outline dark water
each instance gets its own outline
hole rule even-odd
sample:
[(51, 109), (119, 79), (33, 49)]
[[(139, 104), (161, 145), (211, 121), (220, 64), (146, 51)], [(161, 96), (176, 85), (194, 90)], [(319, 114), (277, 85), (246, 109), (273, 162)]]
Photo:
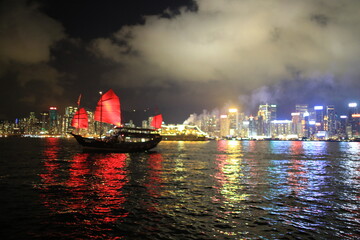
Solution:
[(81, 148), (71, 139), (40, 139), (0, 139), (0, 197), (1, 211), (0, 217), (1, 239), (360, 239), (360, 143), (336, 142), (302, 142), (260, 141), (162, 142), (153, 153), (123, 154), (82, 153)]

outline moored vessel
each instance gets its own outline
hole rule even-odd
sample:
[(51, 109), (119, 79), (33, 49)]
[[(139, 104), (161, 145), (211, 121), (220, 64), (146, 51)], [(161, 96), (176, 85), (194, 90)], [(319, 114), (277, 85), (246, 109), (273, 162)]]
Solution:
[(162, 126), (160, 135), (162, 136), (162, 140), (165, 141), (205, 141), (209, 140), (207, 134), (200, 130), (197, 126), (181, 124), (177, 124), (179, 125), (166, 125)]
[[(107, 135), (104, 135), (101, 128), (99, 137), (86, 137), (79, 133), (70, 132), (70, 133), (85, 150), (90, 150), (129, 153), (132, 152), (140, 152), (147, 151), (156, 147), (162, 138), (156, 130), (161, 127), (162, 119), (162, 115), (160, 114), (154, 116), (151, 125), (154, 129), (136, 128), (124, 127), (121, 123), (121, 114), (119, 97), (111, 89), (101, 96), (96, 108), (94, 117), (95, 121), (111, 124), (115, 126)], [(88, 118), (85, 109), (79, 108), (75, 114), (72, 121), (72, 125), (79, 132), (80, 129), (87, 129), (88, 125)]]

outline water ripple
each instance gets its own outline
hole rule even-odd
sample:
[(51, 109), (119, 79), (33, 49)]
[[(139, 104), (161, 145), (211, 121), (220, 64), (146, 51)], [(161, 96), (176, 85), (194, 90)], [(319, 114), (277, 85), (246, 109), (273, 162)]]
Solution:
[(359, 239), (360, 217), (359, 207), (360, 165), (359, 155), (360, 143), (255, 141), (163, 142), (152, 153), (123, 154), (83, 153), (73, 140), (59, 139), (21, 139), (23, 148), (19, 150), (10, 139), (2, 143), (0, 154), (0, 187), (4, 193), (0, 199), (4, 212), (2, 219), (5, 236), (9, 239), (281, 239)]

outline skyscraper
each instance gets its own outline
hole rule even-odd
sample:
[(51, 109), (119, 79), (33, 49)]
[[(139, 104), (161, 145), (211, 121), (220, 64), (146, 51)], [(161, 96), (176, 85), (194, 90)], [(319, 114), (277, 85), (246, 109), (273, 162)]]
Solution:
[(231, 108), (228, 110), (229, 128), (229, 134), (233, 136), (238, 136), (239, 132), (239, 117), (238, 110), (235, 108)]
[(324, 131), (324, 107), (322, 106), (314, 106), (315, 118), (315, 123), (317, 133), (319, 131)]
[(229, 115), (220, 115), (220, 137), (227, 137), (230, 133), (230, 122), (228, 116)]
[(348, 119), (347, 128), (347, 134), (348, 138), (358, 138), (359, 136), (359, 124), (360, 119), (357, 114), (359, 114), (358, 110), (358, 106), (357, 103), (353, 102), (348, 104), (348, 116), (347, 121)]
[(42, 112), (41, 114), (40, 112), (41, 118), (41, 132), (43, 133), (48, 132), (49, 128), (48, 122), (49, 118), (49, 113), (47, 112)]
[(271, 135), (270, 128), (270, 123), (272, 120), (276, 120), (277, 110), (277, 105), (271, 104), (273, 105), (265, 104), (263, 105), (259, 105), (258, 117), (259, 121), (259, 125), (258, 134), (260, 135), (269, 136)]
[(59, 133), (58, 124), (58, 115), (57, 108), (55, 107), (50, 107), (49, 112), (49, 133), (52, 134), (57, 134)]
[(300, 114), (299, 116), (299, 120), (301, 123), (301, 130), (298, 132), (299, 136), (304, 137), (309, 137), (309, 118), (308, 105), (306, 104), (296, 104), (295, 107), (295, 112)]
[(296, 113), (291, 113), (292, 119), (292, 127), (291, 134), (294, 134), (298, 136), (299, 137), (303, 137), (302, 125), (301, 118), (301, 113), (299, 112), (294, 112)]
[(299, 112), (302, 117), (304, 114), (304, 113), (308, 112), (308, 105), (306, 104), (297, 104), (295, 107), (296, 112)]
[(336, 131), (337, 121), (336, 117), (335, 108), (333, 105), (328, 105), (326, 109), (325, 124), (324, 128), (328, 133), (328, 135), (330, 138), (336, 135)]

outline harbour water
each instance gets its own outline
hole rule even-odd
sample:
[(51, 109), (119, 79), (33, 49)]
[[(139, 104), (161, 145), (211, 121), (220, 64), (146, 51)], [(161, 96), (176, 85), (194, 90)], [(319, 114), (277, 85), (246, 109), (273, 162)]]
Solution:
[(1, 239), (228, 239), (360, 239), (360, 142), (248, 141), (168, 142), (161, 142), (153, 152), (131, 154), (107, 153), (84, 153), (73, 139), (48, 138), (44, 139), (22, 138), (2, 138), (0, 142), (0, 167)]

